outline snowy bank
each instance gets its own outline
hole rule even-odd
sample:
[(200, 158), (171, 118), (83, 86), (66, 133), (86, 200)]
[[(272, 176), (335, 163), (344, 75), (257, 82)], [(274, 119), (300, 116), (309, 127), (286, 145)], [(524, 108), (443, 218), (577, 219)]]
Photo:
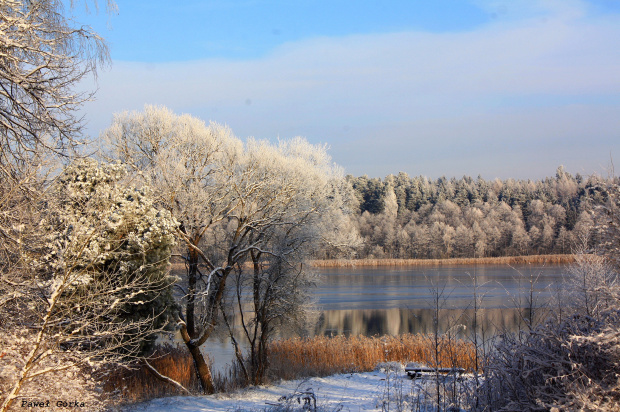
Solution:
[(134, 411), (157, 412), (166, 412), (172, 410), (189, 412), (243, 411), (267, 409), (272, 404), (276, 404), (281, 397), (290, 395), (297, 391), (305, 391), (310, 389), (315, 395), (318, 405), (328, 410), (338, 409), (341, 404), (344, 410), (374, 411), (378, 399), (384, 389), (386, 374), (381, 372), (370, 372), (368, 373), (344, 374), (331, 376), (323, 378), (310, 378), (305, 380), (283, 381), (278, 384), (266, 386), (253, 387), (229, 394), (219, 394), (207, 396), (162, 398), (153, 400), (128, 409)]
[[(284, 381), (274, 385), (254, 387), (227, 394), (219, 394), (207, 396), (161, 398), (133, 406), (125, 410), (139, 412), (166, 412), (171, 410), (188, 412), (247, 411), (263, 411), (283, 402), (282, 398), (296, 393), (307, 392), (314, 395), (318, 409), (322, 411), (373, 411), (385, 409), (388, 401), (392, 407), (398, 403), (402, 406), (416, 404), (422, 411), (426, 400), (432, 399), (433, 381), (424, 379), (410, 380), (401, 367), (382, 369), (372, 372), (334, 375), (323, 378), (310, 378), (302, 380)], [(301, 410), (296, 397), (292, 397), (291, 402)]]

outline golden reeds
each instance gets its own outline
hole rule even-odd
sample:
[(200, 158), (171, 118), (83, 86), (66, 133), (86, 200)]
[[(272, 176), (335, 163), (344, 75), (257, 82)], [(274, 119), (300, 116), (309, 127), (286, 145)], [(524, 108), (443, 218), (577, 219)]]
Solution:
[[(547, 255), (508, 256), (498, 257), (464, 258), (434, 259), (343, 259), (321, 260), (311, 260), (310, 264), (316, 268), (351, 267), (410, 266), (448, 266), (471, 265), (506, 265), (529, 264), (570, 264), (575, 262), (575, 256), (571, 254), (553, 254)], [(171, 264), (171, 270), (176, 273), (180, 273), (185, 270), (185, 264), (176, 262)]]
[(527, 264), (569, 264), (575, 261), (574, 255), (570, 254), (557, 254), (553, 255), (508, 256), (502, 257), (464, 258), (438, 259), (347, 259), (325, 260), (314, 260), (310, 262), (313, 267), (320, 268), (343, 267), (356, 267), (403, 266), (446, 266), (469, 265), (504, 265)]
[[(104, 379), (104, 390), (109, 393), (113, 393), (121, 399), (123, 403), (131, 403), (144, 401), (159, 397), (183, 394), (179, 389), (158, 379), (143, 364), (137, 364), (130, 369), (117, 369), (113, 371)], [(178, 382), (190, 391), (195, 392), (199, 390), (199, 383), (196, 377), (193, 359), (186, 349), (168, 346), (158, 349), (149, 359), (149, 363), (161, 374)]]
[[(420, 362), (432, 367), (457, 367), (473, 370), (474, 346), (467, 341), (439, 337), (436, 344), (433, 335), (414, 334), (406, 334), (398, 336), (366, 337), (367, 336), (335, 337), (317, 336), (310, 338), (293, 338), (272, 342), (269, 347), (269, 362), (268, 375), (270, 380), (284, 379), (289, 380), (312, 376), (325, 376), (333, 374), (372, 371), (382, 362)], [(183, 394), (176, 387), (157, 379), (144, 365), (137, 365), (131, 370), (120, 369), (112, 371), (105, 379), (104, 389), (109, 393), (116, 395), (124, 404), (139, 402), (159, 397)], [(170, 377), (194, 393), (199, 393), (200, 386), (196, 377), (192, 357), (184, 348), (161, 347), (150, 359), (149, 363), (163, 375)], [(245, 386), (240, 369), (233, 366), (226, 371), (214, 373), (215, 386), (220, 391), (230, 391)]]
[(439, 338), (437, 346), (439, 356), (436, 360), (434, 337), (430, 335), (416, 334), (418, 335), (406, 334), (407, 335), (375, 337), (355, 336), (350, 337), (340, 336), (333, 337), (317, 336), (310, 338), (292, 338), (271, 343), (269, 349), (270, 362), (269, 373), (271, 379), (294, 379), (309, 376), (325, 376), (338, 373), (373, 371), (380, 362), (420, 362), (432, 367), (438, 364), (439, 367), (461, 367), (469, 370), (473, 368), (474, 346), (466, 341)]

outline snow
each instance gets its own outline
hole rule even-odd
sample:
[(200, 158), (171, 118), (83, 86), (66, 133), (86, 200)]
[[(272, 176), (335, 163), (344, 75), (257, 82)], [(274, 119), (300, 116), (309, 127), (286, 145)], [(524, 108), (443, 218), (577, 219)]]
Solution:
[[(267, 402), (273, 404), (277, 403), (280, 397), (290, 395), (297, 391), (305, 391), (309, 389), (314, 393), (317, 399), (317, 404), (322, 410), (365, 411), (375, 411), (381, 408), (381, 400), (386, 388), (386, 373), (377, 371), (373, 372), (335, 375), (323, 378), (311, 378), (303, 380), (285, 381), (273, 385), (254, 387), (229, 394), (219, 394), (207, 396), (161, 398), (131, 407), (131, 411), (158, 412), (166, 412), (171, 410), (188, 412), (245, 411), (260, 411), (270, 406)], [(399, 372), (399, 377), (404, 377), (404, 373)]]

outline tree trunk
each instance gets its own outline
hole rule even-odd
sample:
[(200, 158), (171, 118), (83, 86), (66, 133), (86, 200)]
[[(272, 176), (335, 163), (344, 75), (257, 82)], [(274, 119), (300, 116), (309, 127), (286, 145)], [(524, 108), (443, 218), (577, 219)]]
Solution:
[(198, 267), (199, 255), (194, 249), (190, 248), (188, 251), (188, 292), (186, 308), (187, 331), (191, 339), (196, 339), (195, 314), (195, 304), (196, 286), (198, 275)]
[(251, 356), (251, 367), (252, 379), (255, 386), (261, 383), (259, 373), (260, 363), (257, 345), (257, 335), (261, 322), (260, 313), (261, 315), (260, 285), (261, 281), (260, 274), (261, 273), (260, 266), (260, 259), (261, 253), (259, 252), (251, 251), (250, 253), (253, 264), (253, 301), (255, 316), (255, 321), (254, 325), (253, 336), (250, 342)]
[(204, 394), (213, 394), (215, 390), (214, 389), (213, 381), (210, 369), (201, 351), (199, 346), (195, 346), (190, 342), (186, 342), (186, 345), (192, 355), (197, 374), (199, 379), (201, 383)]
[(200, 349), (200, 345), (197, 345), (194, 340), (190, 339), (187, 329), (186, 324), (181, 324), (180, 332), (184, 342), (192, 355), (197, 376), (201, 383), (204, 394), (214, 394), (214, 388), (213, 381), (210, 369)]
[(267, 323), (263, 322), (261, 325), (261, 334), (259, 343), (258, 354), (258, 365), (256, 375), (257, 373), (257, 381), (262, 384), (268, 364), (267, 347), (267, 342), (268, 334), (267, 332), (269, 327)]

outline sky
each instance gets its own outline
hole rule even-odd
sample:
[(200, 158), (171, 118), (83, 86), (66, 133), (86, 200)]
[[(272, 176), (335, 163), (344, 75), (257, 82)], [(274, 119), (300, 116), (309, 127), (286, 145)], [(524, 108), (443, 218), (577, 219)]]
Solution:
[(539, 179), (553, 175), (560, 164), (570, 173), (607, 175), (612, 161), (620, 162), (620, 0), (354, 0), (185, 0), (178, 2), (155, 0), (117, 0), (118, 12), (72, 10), (74, 21), (91, 26), (109, 43), (112, 65), (79, 87), (97, 90), (95, 100), (83, 106), (88, 133), (94, 138), (112, 122), (114, 113), (143, 110), (145, 104), (165, 105), (173, 111), (228, 125), (242, 139), (250, 136), (275, 141), (302, 135), (312, 143), (326, 143), (333, 160), (349, 174), (382, 177), (400, 172), (428, 176)]

